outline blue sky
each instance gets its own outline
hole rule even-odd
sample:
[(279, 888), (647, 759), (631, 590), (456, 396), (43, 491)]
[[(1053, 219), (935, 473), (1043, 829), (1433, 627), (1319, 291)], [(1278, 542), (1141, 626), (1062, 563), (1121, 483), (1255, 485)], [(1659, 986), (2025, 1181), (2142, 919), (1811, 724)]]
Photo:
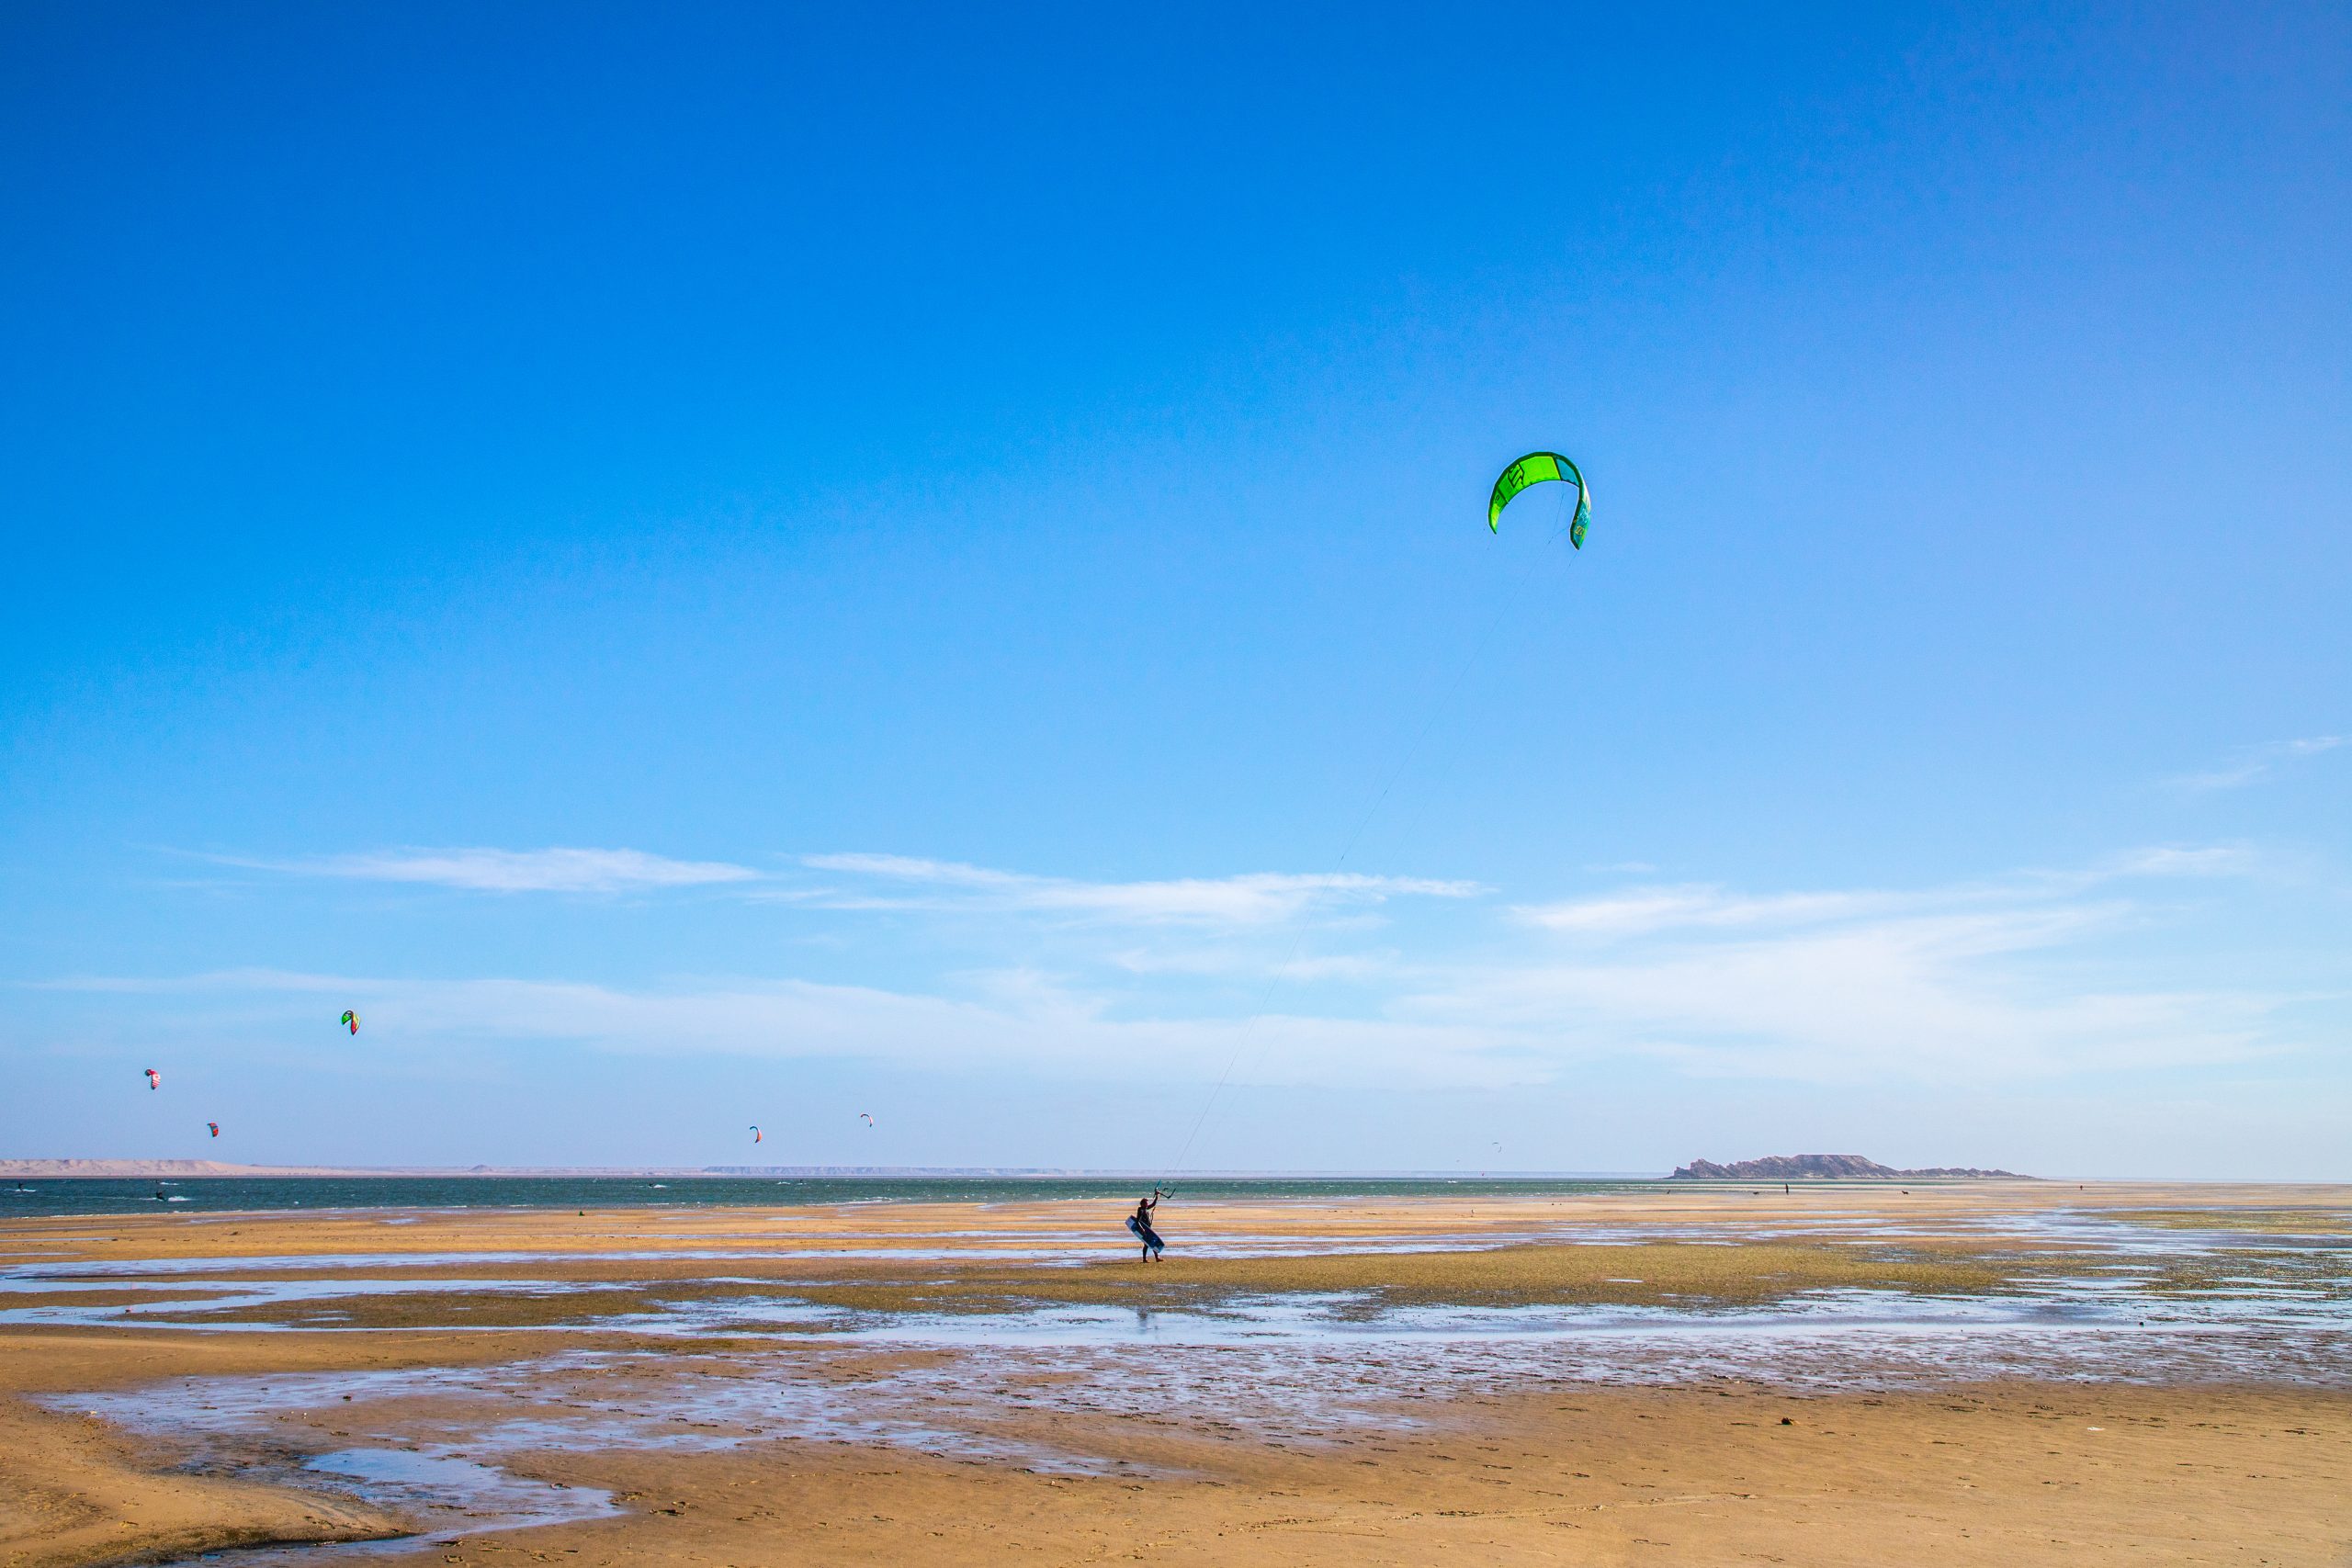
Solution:
[[(1171, 1168), (1628, 1169), (1809, 1148), (2085, 1175), (2345, 1177), (2352, 1136), (2352, 24), (2335, 7), (1589, 10), (789, 11), (779, 7), (21, 6), (0, 19), (0, 445), (9, 556), (0, 615), (0, 1153), (390, 1163), (718, 1163), (778, 1161)], [(1589, 547), (1569, 552), (1541, 494), (1482, 527), (1495, 470), (1539, 446), (1575, 455), (1595, 489)]]

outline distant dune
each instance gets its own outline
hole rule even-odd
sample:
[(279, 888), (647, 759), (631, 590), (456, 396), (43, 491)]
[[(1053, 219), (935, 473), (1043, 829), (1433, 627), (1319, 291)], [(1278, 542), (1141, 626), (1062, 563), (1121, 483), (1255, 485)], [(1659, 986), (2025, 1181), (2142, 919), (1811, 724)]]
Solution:
[(1769, 1156), (1723, 1165), (1700, 1158), (1673, 1171), (1668, 1179), (1702, 1180), (1883, 1179), (2032, 1179), (2007, 1170), (1962, 1168), (1893, 1168), (1856, 1155), (1814, 1155)]

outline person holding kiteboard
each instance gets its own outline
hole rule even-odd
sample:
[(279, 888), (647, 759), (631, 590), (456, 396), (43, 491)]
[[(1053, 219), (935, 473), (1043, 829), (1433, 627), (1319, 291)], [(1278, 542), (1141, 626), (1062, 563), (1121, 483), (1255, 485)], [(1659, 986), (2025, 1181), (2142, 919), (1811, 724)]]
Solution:
[(1155, 1260), (1159, 1253), (1164, 1251), (1164, 1242), (1153, 1227), (1153, 1221), (1158, 1201), (1166, 1195), (1156, 1186), (1150, 1197), (1140, 1201), (1134, 1213), (1125, 1218), (1126, 1228), (1139, 1239), (1142, 1248), (1142, 1261)]

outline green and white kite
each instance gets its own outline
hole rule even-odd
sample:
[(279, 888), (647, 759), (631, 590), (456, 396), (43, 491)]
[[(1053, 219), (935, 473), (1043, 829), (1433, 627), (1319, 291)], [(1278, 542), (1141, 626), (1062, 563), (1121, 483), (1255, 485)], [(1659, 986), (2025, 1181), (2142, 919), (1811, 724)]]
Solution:
[(1589, 491), (1579, 470), (1570, 459), (1554, 452), (1539, 451), (1523, 456), (1505, 469), (1496, 481), (1490, 499), (1489, 514), (1490, 530), (1498, 532), (1500, 514), (1514, 497), (1534, 484), (1555, 480), (1573, 483), (1577, 490), (1577, 503), (1568, 534), (1573, 547), (1581, 549), (1589, 519)]

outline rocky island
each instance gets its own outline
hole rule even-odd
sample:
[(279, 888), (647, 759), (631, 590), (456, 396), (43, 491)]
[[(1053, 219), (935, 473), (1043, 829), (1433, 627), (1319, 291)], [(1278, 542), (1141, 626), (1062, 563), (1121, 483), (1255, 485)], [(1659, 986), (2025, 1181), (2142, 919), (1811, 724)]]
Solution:
[(1893, 1168), (1857, 1155), (1824, 1155), (1774, 1156), (1724, 1164), (1700, 1159), (1674, 1170), (1669, 1179), (1695, 1180), (1894, 1179), (2030, 1179), (2005, 1170), (1960, 1168)]

